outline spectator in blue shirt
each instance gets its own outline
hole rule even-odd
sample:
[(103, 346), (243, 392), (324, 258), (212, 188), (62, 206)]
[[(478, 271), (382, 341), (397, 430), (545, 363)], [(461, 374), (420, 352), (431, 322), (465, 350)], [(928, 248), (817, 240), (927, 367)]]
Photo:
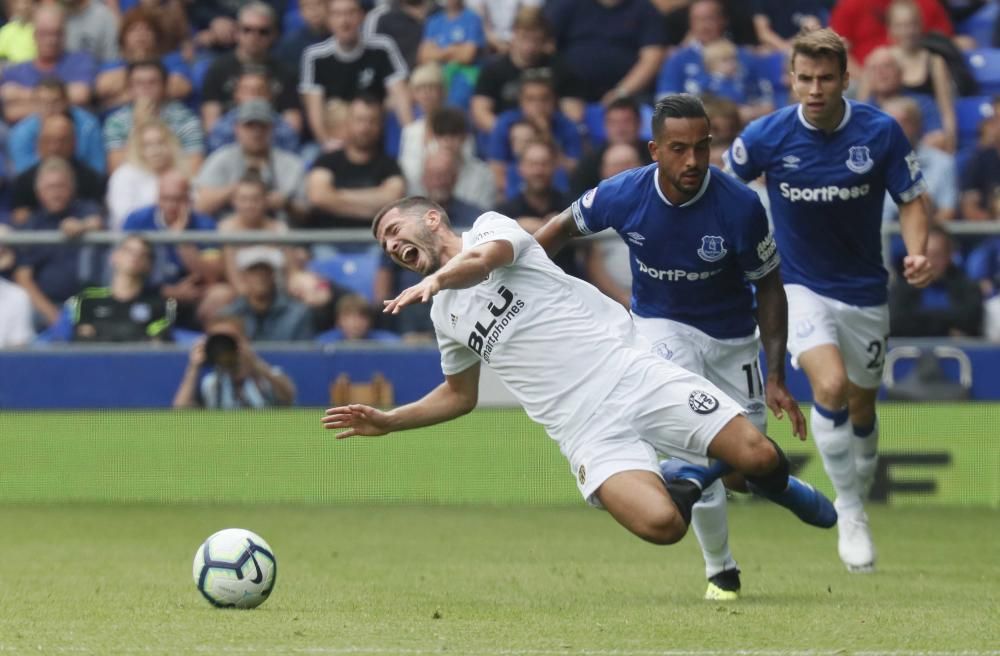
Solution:
[(566, 173), (572, 173), (581, 154), (582, 148), (581, 138), (575, 124), (557, 109), (555, 89), (551, 73), (546, 69), (528, 69), (521, 77), (518, 108), (501, 114), (490, 137), (489, 150), (490, 163), (496, 180), (496, 185), (501, 197), (509, 195), (508, 174), (509, 166), (516, 163), (516, 157), (511, 138), (511, 129), (517, 123), (526, 121), (533, 125), (543, 138), (549, 137), (559, 146), (562, 155), (560, 164)]
[(831, 3), (825, 3), (821, 0), (751, 0), (753, 15), (753, 25), (758, 40), (764, 48), (779, 52), (790, 52), (792, 39), (801, 31), (811, 31), (822, 28), (828, 18), (829, 12), (827, 8)]
[(45, 78), (34, 90), (34, 100), (36, 111), (13, 126), (8, 134), (8, 151), (14, 174), (19, 174), (38, 163), (39, 157), (36, 144), (43, 120), (48, 117), (67, 113), (72, 117), (75, 139), (75, 158), (84, 163), (96, 172), (103, 174), (106, 169), (105, 155), (100, 125), (96, 117), (84, 109), (70, 106), (65, 83), (55, 78)]
[[(66, 244), (29, 246), (18, 250), (14, 281), (28, 292), (36, 315), (36, 329), (46, 326), (58, 320), (60, 304), (81, 290), (85, 281), (94, 277), (94, 271), (87, 268), (87, 255), (92, 249), (84, 247), (77, 242)], [(99, 209), (95, 204), (75, 199), (75, 186), (73, 169), (64, 159), (51, 157), (42, 161), (36, 179), (36, 193), (40, 206), (29, 219), (23, 230), (59, 230), (69, 238), (78, 238), (87, 231), (103, 229), (103, 222)]]
[(91, 92), (97, 69), (95, 60), (87, 53), (65, 53), (65, 13), (56, 5), (41, 5), (36, 11), (34, 19), (37, 59), (7, 67), (0, 78), (0, 98), (3, 104), (3, 117), (8, 124), (15, 123), (32, 113), (32, 91), (45, 77), (55, 77), (67, 84), (67, 92), (71, 105), (88, 107), (92, 99)]
[(576, 77), (587, 81), (585, 101), (600, 101), (606, 105), (618, 97), (639, 96), (648, 91), (663, 59), (665, 39), (663, 18), (648, 0), (548, 0), (544, 10), (547, 19), (553, 27), (557, 50), (564, 58), (570, 70)]
[[(664, 63), (659, 73), (656, 85), (657, 98), (676, 93), (702, 94), (708, 78), (703, 55), (705, 46), (726, 38), (727, 18), (723, 4), (718, 0), (696, 0), (689, 8), (690, 37), (687, 45), (676, 50)], [(739, 66), (744, 71), (749, 72), (754, 70), (754, 61), (750, 53), (741, 49), (738, 53)]]
[(418, 64), (434, 62), (444, 66), (449, 64), (468, 65), (475, 63), (479, 53), (486, 45), (485, 35), (479, 15), (465, 7), (463, 0), (447, 0), (444, 10), (427, 18), (423, 40), (418, 51)]
[(364, 297), (356, 294), (350, 294), (343, 297), (335, 304), (335, 328), (322, 333), (315, 338), (319, 343), (334, 343), (346, 341), (355, 341), (368, 340), (380, 342), (397, 342), (401, 340), (400, 336), (394, 332), (373, 328), (373, 310)]
[(123, 17), (119, 32), (119, 43), (121, 56), (101, 65), (96, 77), (95, 86), (96, 99), (101, 111), (107, 113), (130, 102), (127, 75), (127, 64), (155, 59), (161, 60), (167, 72), (166, 95), (170, 100), (184, 101), (192, 92), (192, 75), (187, 63), (179, 51), (168, 53), (161, 48), (166, 39), (164, 32), (152, 11), (141, 5), (128, 10)]
[(298, 0), (298, 8), (303, 24), (296, 29), (285, 33), (282, 37), (275, 51), (276, 58), (280, 61), (286, 62), (295, 69), (297, 80), (302, 54), (307, 47), (321, 42), (329, 38), (330, 32), (327, 25), (328, 19), (328, 5), (327, 0)]

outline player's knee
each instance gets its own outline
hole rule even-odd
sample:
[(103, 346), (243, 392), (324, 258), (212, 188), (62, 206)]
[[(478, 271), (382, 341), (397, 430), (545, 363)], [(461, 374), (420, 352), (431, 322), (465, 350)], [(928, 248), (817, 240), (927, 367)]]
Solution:
[(632, 529), (637, 536), (646, 541), (658, 545), (669, 545), (680, 541), (686, 533), (687, 526), (680, 514), (674, 507), (670, 506), (646, 514)]
[(848, 382), (845, 376), (837, 374), (823, 376), (814, 381), (812, 385), (814, 398), (821, 404), (826, 407), (834, 409), (842, 408), (847, 402), (848, 396)]
[(790, 464), (787, 457), (777, 444), (765, 436), (762, 440), (768, 445), (767, 454), (761, 454), (760, 464), (768, 463), (766, 468), (753, 473), (747, 473), (746, 478), (749, 483), (767, 492), (776, 494), (780, 493), (786, 489), (790, 472)]
[(743, 469), (744, 474), (760, 476), (772, 471), (779, 465), (780, 459), (778, 451), (774, 443), (758, 432), (749, 445)]

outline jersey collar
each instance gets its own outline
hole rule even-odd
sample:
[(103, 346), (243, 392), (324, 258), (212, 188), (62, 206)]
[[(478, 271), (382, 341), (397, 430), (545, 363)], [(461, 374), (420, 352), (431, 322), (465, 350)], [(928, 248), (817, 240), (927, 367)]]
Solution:
[(688, 201), (678, 206), (669, 201), (660, 188), (659, 181), (658, 170), (654, 170), (654, 185), (657, 193), (661, 200), (667, 205), (673, 207), (680, 207), (682, 208), (690, 206), (697, 202), (704, 194), (708, 187), (712, 173), (710, 168), (706, 173), (705, 177), (701, 186), (697, 193)]
[[(845, 110), (844, 115), (839, 125), (835, 128), (834, 132), (839, 131), (845, 127), (851, 118), (852, 112), (852, 107), (850, 102), (842, 98), (842, 101), (845, 105)], [(803, 110), (803, 106), (800, 102), (797, 109), (797, 115), (802, 125), (808, 129), (813, 131), (817, 131), (820, 129), (807, 121), (804, 116)]]

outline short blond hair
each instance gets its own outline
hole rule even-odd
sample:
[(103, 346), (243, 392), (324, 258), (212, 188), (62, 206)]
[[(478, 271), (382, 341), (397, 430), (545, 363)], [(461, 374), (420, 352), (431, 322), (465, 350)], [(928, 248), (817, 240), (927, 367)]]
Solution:
[(794, 70), (795, 56), (802, 55), (814, 59), (829, 57), (835, 58), (838, 62), (842, 74), (847, 72), (847, 49), (843, 38), (830, 28), (825, 28), (801, 34), (793, 40), (789, 67)]
[(134, 165), (146, 170), (150, 169), (142, 154), (142, 134), (149, 129), (156, 129), (162, 134), (171, 153), (173, 161), (171, 168), (183, 165), (183, 155), (178, 138), (166, 123), (158, 118), (152, 118), (145, 121), (134, 124), (128, 138), (126, 149), (128, 161)]

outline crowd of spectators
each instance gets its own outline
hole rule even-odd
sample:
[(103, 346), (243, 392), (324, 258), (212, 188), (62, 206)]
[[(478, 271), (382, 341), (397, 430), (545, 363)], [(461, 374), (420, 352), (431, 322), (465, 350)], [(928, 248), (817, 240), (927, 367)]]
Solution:
[[(714, 163), (747, 122), (789, 103), (786, 54), (798, 32), (832, 25), (850, 45), (851, 97), (878, 105), (901, 122), (928, 179), (936, 229), (931, 241), (941, 269), (940, 282), (923, 292), (893, 289), (893, 330), (899, 334), (978, 335), (982, 330), (982, 306), (1000, 290), (1000, 247), (996, 239), (954, 240), (946, 230), (951, 222), (1000, 220), (1000, 102), (983, 101), (981, 119), (970, 130), (955, 107), (964, 99), (993, 92), (976, 88), (964, 52), (995, 45), (956, 33), (955, 25), (986, 4), (985, 0), (233, 0), (7, 0), (0, 35), (0, 146), (0, 231), (59, 230), (66, 242), (0, 249), (0, 347), (39, 341), (185, 341), (193, 343), (221, 319), (236, 341), (430, 340), (433, 336), (426, 307), (412, 307), (391, 321), (374, 310), (416, 279), (364, 243), (278, 244), (266, 238), (296, 230), (366, 228), (378, 208), (407, 194), (425, 194), (445, 207), (459, 231), (486, 210), (501, 210), (531, 232), (605, 177), (649, 162), (649, 113), (657, 98), (676, 91), (699, 94), (712, 115)], [(563, 252), (558, 265), (627, 305), (630, 273), (621, 244), (596, 241)], [(260, 234), (260, 244), (149, 244), (142, 233), (189, 230)], [(124, 233), (117, 247), (99, 248), (77, 238), (97, 229)], [(885, 221), (896, 221), (897, 211), (887, 198)], [(337, 264), (365, 275), (338, 277)], [(191, 387), (182, 405), (202, 393)]]

